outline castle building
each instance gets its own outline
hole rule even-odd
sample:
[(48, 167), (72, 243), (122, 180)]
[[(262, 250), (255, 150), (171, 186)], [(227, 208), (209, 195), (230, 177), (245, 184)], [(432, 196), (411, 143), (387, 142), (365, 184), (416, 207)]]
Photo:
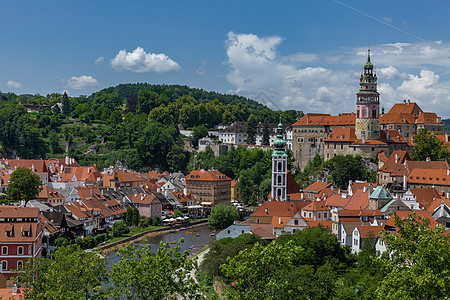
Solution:
[(370, 50), (369, 48), (367, 61), (364, 66), (364, 70), (360, 77), (360, 89), (357, 95), (357, 99), (356, 106), (357, 110), (356, 114), (355, 133), (357, 139), (366, 140), (364, 139), (372, 140), (376, 140), (380, 138), (379, 106), (379, 94), (377, 91), (377, 77), (374, 71), (374, 67), (370, 60)]
[(272, 154), (272, 184), (271, 195), (278, 200), (283, 201), (287, 201), (287, 154), (285, 149), (286, 143), (283, 139), (282, 131), (283, 126), (280, 120), (277, 131), (277, 138), (273, 144), (275, 148)]

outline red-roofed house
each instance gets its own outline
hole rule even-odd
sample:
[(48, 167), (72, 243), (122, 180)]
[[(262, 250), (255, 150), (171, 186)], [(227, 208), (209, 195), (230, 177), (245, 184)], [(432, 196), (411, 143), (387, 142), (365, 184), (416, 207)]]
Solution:
[(48, 203), (53, 206), (62, 205), (63, 203), (63, 195), (55, 191), (49, 187), (45, 185), (41, 187), (44, 189), (42, 189), (37, 197), (37, 199), (41, 201), (43, 203)]
[(322, 192), (325, 188), (333, 186), (332, 185), (330, 182), (317, 181), (307, 186), (309, 187), (304, 188), (302, 192), (304, 193), (306, 199), (313, 200), (317, 199), (317, 197), (321, 191)]
[(301, 209), (301, 216), (306, 219), (309, 219), (315, 221), (322, 221), (331, 219), (331, 214), (328, 207), (326, 205), (326, 201), (316, 201), (314, 200)]
[(200, 203), (204, 203), (206, 205), (213, 205), (222, 204), (229, 205), (231, 201), (231, 179), (225, 175), (216, 170), (206, 171), (199, 168), (199, 169), (191, 171), (185, 178), (186, 187), (190, 193), (195, 195)]
[(0, 206), (0, 272), (8, 278), (14, 275), (11, 271), (20, 268), (24, 262), (31, 258), (37, 257), (41, 257), (42, 251), (42, 227), (40, 223), (39, 213), (39, 209), (35, 208), (10, 206)]
[(138, 208), (140, 215), (148, 218), (152, 218), (156, 216), (162, 217), (162, 204), (160, 200), (156, 196), (152, 194), (130, 194), (126, 196), (129, 199), (133, 206)]
[(379, 235), (379, 233), (385, 228), (382, 226), (363, 226), (359, 225), (361, 226), (356, 226), (352, 233), (352, 247), (351, 245), (352, 252), (357, 254), (362, 248), (362, 247), (366, 245), (366, 243), (372, 244), (374, 246), (376, 242), (376, 240)]

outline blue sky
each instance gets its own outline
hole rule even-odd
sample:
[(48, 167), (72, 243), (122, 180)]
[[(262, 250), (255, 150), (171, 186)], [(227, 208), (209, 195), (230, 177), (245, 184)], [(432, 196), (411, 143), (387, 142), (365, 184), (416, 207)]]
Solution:
[(136, 82), (179, 84), (221, 92), (235, 93), (256, 99), (274, 108), (333, 113), (354, 111), (359, 73), (365, 62), (369, 43), (372, 50), (372, 61), (377, 68), (382, 105), (389, 109), (393, 103), (406, 99), (418, 102), (424, 110), (436, 112), (443, 117), (450, 117), (450, 61), (449, 20), (450, 1), (356, 1), (352, 0), (280, 1), (60, 1), (1, 1), (0, 6), (0, 90), (4, 92), (47, 94), (67, 90), (70, 95), (89, 94), (100, 89), (121, 83)]

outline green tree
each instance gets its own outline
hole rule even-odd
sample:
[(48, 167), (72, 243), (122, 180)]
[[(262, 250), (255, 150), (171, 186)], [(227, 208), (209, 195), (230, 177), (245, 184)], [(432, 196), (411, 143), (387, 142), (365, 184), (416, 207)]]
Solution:
[(133, 206), (132, 213), (132, 225), (137, 226), (139, 225), (139, 220), (140, 216), (138, 208), (134, 207)]
[(428, 157), (432, 161), (445, 160), (449, 158), (449, 152), (446, 145), (445, 145), (444, 141), (438, 139), (432, 132), (425, 129), (426, 128), (422, 128), (418, 130), (418, 134), (413, 137), (414, 150), (411, 154), (411, 159), (419, 161), (425, 161)]
[(121, 236), (130, 232), (130, 231), (127, 225), (122, 221), (118, 221), (114, 223), (112, 227), (112, 231), (114, 236)]
[(133, 217), (133, 208), (132, 206), (128, 206), (127, 209), (125, 216), (125, 224), (128, 226), (132, 226), (133, 224), (132, 225), (133, 219), (132, 221)]
[(410, 213), (408, 217), (402, 220), (396, 215), (392, 216), (395, 220), (394, 224), (398, 229), (394, 235), (384, 231), (383, 241), (386, 243), (388, 251), (391, 255), (391, 259), (379, 259), (379, 261), (388, 273), (379, 286), (376, 293), (378, 299), (448, 299), (450, 292), (450, 236), (446, 234), (443, 226), (431, 227), (429, 219), (416, 217), (415, 213)]
[(184, 215), (182, 211), (178, 209), (174, 210), (173, 218), (182, 217), (184, 217)]
[(249, 144), (253, 145), (256, 144), (256, 136), (258, 127), (258, 123), (254, 114), (251, 114), (247, 121), (247, 131), (246, 129), (247, 136), (246, 143)]
[(75, 300), (82, 299), (107, 299), (105, 292), (101, 286), (106, 283), (108, 271), (106, 267), (106, 260), (101, 258), (96, 252), (86, 252), (75, 245), (65, 247), (58, 247), (51, 257), (33, 259), (29, 259), (24, 265), (22, 270), (18, 270), (17, 282), (19, 286), (24, 286), (25, 299), (71, 299)]
[(49, 134), (49, 146), (51, 151), (53, 155), (58, 154), (63, 152), (63, 151), (59, 145), (59, 135), (55, 132), (57, 131), (52, 130)]
[(340, 188), (346, 189), (350, 180), (362, 180), (366, 179), (367, 172), (366, 174), (364, 167), (361, 162), (361, 156), (356, 156), (348, 155), (344, 156), (338, 155), (326, 162), (325, 166), (330, 169), (331, 173), (331, 178), (335, 184)]
[(139, 248), (132, 245), (119, 249), (118, 254), (120, 261), (114, 264), (110, 273), (112, 286), (110, 288), (112, 299), (167, 299), (172, 298), (178, 295), (187, 299), (201, 299), (200, 288), (189, 274), (197, 268), (196, 263), (192, 260), (188, 258), (189, 252), (187, 251), (181, 252), (180, 244), (171, 250), (168, 243), (161, 243), (156, 254), (152, 252), (150, 246), (143, 246)]
[(270, 145), (270, 138), (269, 127), (267, 123), (264, 123), (263, 127), (262, 136), (262, 145)]
[(69, 116), (71, 112), (71, 110), (69, 98), (66, 92), (64, 92), (61, 102), (62, 106), (61, 107), (61, 111), (64, 116)]
[(36, 198), (42, 189), (42, 183), (39, 176), (33, 173), (30, 169), (19, 167), (14, 171), (11, 175), (10, 181), (8, 189), (8, 194), (10, 199), (16, 201), (24, 200), (27, 201)]
[(220, 205), (216, 205), (211, 211), (211, 213), (209, 217), (208, 218), (208, 222), (209, 224), (212, 228), (221, 229), (225, 228), (233, 224), (233, 222), (239, 218), (239, 213), (236, 208), (235, 206)]
[(242, 251), (237, 255), (229, 260), (227, 264), (221, 266), (228, 281), (233, 283), (234, 289), (226, 291), (227, 299), (295, 299), (303, 292), (299, 286), (291, 285), (279, 274), (281, 270), (288, 272), (294, 269), (294, 263), (298, 255), (302, 254), (303, 248), (294, 245), (291, 241), (283, 245), (277, 242), (273, 242), (265, 247), (258, 243), (255, 244), (250, 251)]
[(203, 125), (200, 125), (193, 128), (193, 134), (192, 132), (191, 142), (193, 147), (198, 148), (198, 140), (202, 138), (208, 136), (208, 132), (207, 128)]

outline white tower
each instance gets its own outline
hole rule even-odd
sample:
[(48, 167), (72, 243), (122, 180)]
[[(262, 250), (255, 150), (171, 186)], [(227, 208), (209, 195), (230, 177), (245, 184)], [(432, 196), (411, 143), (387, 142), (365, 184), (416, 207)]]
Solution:
[(282, 201), (286, 201), (287, 199), (286, 190), (287, 192), (287, 154), (285, 150), (286, 143), (283, 139), (282, 130), (283, 129), (282, 125), (281, 120), (278, 126), (277, 134), (277, 138), (273, 144), (275, 148), (272, 154), (272, 187), (271, 192), (272, 198)]

